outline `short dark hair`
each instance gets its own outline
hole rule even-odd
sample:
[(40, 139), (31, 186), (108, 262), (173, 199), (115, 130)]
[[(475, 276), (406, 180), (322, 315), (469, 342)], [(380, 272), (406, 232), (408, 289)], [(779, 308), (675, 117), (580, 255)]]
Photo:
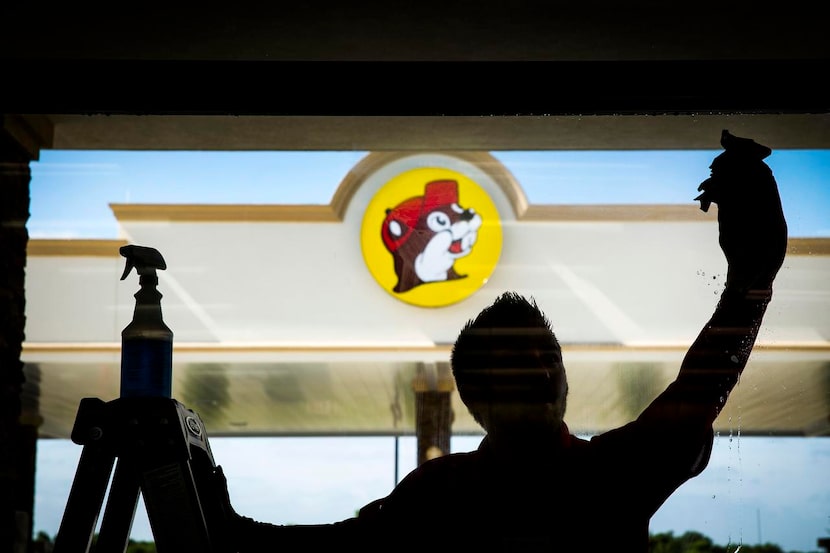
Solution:
[(496, 399), (505, 394), (502, 375), (510, 375), (512, 385), (519, 381), (524, 389), (529, 384), (540, 393), (558, 395), (556, 385), (563, 376), (561, 349), (550, 322), (533, 298), (529, 299), (515, 292), (506, 292), (464, 325), (457, 338), (451, 352), (451, 365), (461, 399), (466, 403), (480, 393), (486, 393)]

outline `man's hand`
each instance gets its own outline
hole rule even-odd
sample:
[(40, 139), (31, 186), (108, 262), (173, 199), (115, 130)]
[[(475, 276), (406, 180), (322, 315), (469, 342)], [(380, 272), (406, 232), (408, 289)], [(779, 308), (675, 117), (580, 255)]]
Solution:
[(787, 228), (776, 182), (770, 168), (762, 161), (772, 152), (768, 147), (758, 144), (750, 139), (736, 137), (724, 130), (720, 141), (725, 151), (714, 159), (710, 167), (712, 175), (697, 188), (703, 192), (695, 199), (700, 201), (702, 210), (707, 211), (711, 202), (718, 205), (719, 242), (728, 263), (727, 290), (745, 293), (750, 290), (770, 290), (775, 277), (783, 262), (787, 245)]

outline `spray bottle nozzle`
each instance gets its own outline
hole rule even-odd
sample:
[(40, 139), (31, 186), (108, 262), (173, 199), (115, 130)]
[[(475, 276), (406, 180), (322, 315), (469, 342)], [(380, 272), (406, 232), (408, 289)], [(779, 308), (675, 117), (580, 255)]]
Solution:
[(156, 275), (156, 269), (162, 270), (166, 270), (166, 264), (162, 256), (158, 250), (148, 247), (133, 245), (126, 245), (121, 247), (119, 251), (122, 256), (126, 258), (126, 265), (120, 280), (125, 280), (134, 266), (139, 276), (148, 275)]

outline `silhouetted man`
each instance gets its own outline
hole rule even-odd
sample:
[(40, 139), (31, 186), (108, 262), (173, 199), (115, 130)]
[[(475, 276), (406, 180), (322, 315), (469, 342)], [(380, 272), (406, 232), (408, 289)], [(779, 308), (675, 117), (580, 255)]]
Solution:
[(452, 350), (451, 363), (460, 397), (487, 434), (476, 451), (451, 454), (425, 462), (408, 474), (388, 495), (362, 508), (356, 516), (333, 524), (285, 526), (256, 522), (232, 511), (221, 466), (217, 471), (217, 487), (226, 511), (226, 523), (216, 531), (225, 536), (230, 550), (243, 552), (311, 550), (528, 552), (532, 551), (647, 551), (649, 519), (675, 490), (706, 467), (713, 443), (713, 425), (747, 362), (772, 293), (773, 281), (783, 262), (787, 240), (787, 229), (774, 176), (764, 161), (771, 149), (723, 130), (721, 141), (724, 150), (711, 164), (711, 177), (699, 186), (702, 211), (717, 203), (721, 248), (729, 265), (725, 287), (713, 314), (687, 352), (676, 379), (632, 422), (586, 440), (571, 434), (565, 421), (568, 384), (560, 347), (548, 320), (533, 301), (513, 292), (503, 294), (463, 327)]

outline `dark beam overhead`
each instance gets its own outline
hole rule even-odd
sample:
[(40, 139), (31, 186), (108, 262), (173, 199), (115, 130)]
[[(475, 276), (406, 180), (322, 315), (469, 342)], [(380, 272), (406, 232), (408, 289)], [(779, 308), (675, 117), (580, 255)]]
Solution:
[(344, 116), (465, 116), (621, 114), (774, 113), (824, 113), (830, 110), (830, 90), (826, 78), (830, 65), (826, 60), (662, 61), (409, 62), (88, 60), (16, 60), (4, 62), (4, 73), (11, 78), (0, 95), (4, 113), (269, 115)]

